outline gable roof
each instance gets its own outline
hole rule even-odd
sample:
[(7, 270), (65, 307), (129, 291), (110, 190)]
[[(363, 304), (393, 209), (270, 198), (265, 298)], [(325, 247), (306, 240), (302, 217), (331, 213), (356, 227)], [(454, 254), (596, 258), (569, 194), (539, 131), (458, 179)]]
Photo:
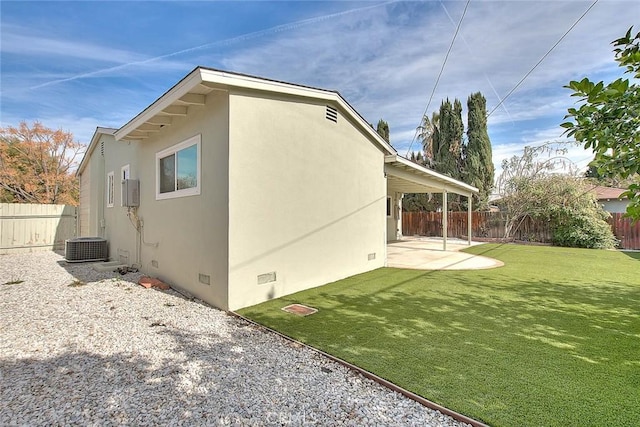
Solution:
[(155, 101), (114, 133), (116, 140), (128, 139), (133, 140), (145, 140), (154, 132), (158, 131), (163, 127), (171, 124), (173, 116), (186, 116), (191, 105), (204, 105), (206, 95), (215, 90), (226, 90), (230, 88), (242, 88), (287, 95), (323, 101), (338, 106), (369, 138), (373, 142), (388, 155), (393, 155), (397, 154), (396, 150), (378, 134), (364, 118), (336, 91), (329, 90), (289, 83), (243, 74), (230, 72), (199, 66), (192, 71)]
[(597, 200), (601, 200), (620, 199), (621, 194), (626, 191), (626, 189), (613, 187), (595, 186), (592, 191), (596, 194)]
[(87, 148), (84, 154), (80, 164), (76, 172), (76, 176), (81, 175), (86, 166), (87, 165), (91, 155), (95, 148), (99, 140), (101, 135), (114, 135), (117, 130), (118, 129), (102, 127), (97, 127)]

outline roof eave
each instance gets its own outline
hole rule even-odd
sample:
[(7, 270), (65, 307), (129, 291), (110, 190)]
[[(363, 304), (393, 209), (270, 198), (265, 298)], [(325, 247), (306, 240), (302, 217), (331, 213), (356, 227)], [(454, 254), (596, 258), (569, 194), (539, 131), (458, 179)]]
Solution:
[(423, 166), (417, 164), (405, 158), (398, 155), (389, 155), (385, 157), (385, 163), (397, 163), (425, 174), (434, 179), (441, 182), (446, 186), (456, 187), (471, 194), (475, 194), (479, 193), (479, 189), (475, 187), (450, 177), (434, 171)]
[(196, 86), (202, 82), (201, 69), (197, 67), (150, 105), (128, 122), (115, 132), (115, 136), (116, 140), (128, 139), (129, 135), (150, 119), (157, 115), (170, 106), (175, 102), (185, 95)]
[(396, 150), (377, 133), (355, 109), (341, 96), (339, 92), (307, 86), (300, 85), (237, 73), (233, 73), (205, 67), (197, 67), (149, 106), (118, 130), (115, 134), (116, 140), (129, 139), (137, 139), (132, 133), (171, 106), (200, 84), (221, 89), (238, 88), (261, 91), (314, 99), (337, 104), (361, 129), (385, 154), (397, 154)]
[(80, 164), (76, 172), (75, 176), (81, 175), (83, 171), (86, 167), (93, 151), (99, 140), (101, 135), (114, 135), (117, 130), (113, 128), (97, 127), (94, 133), (87, 149), (84, 154)]

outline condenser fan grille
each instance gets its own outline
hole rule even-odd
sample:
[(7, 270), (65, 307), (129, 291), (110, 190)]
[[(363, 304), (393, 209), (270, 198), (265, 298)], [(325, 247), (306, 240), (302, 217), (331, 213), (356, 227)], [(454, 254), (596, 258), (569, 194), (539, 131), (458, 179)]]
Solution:
[(108, 255), (107, 239), (96, 237), (82, 237), (65, 240), (65, 258), (67, 262), (107, 261)]

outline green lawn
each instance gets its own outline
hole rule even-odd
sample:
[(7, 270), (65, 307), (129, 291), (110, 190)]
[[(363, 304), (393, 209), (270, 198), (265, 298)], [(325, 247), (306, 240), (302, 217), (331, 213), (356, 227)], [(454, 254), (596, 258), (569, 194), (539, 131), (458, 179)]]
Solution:
[[(495, 426), (640, 426), (640, 253), (626, 254), (621, 252), (518, 245), (480, 245), (467, 251), (503, 260), (505, 267), (489, 270), (465, 271), (419, 271), (384, 268), (241, 310), (242, 315), (357, 365), (444, 406)], [(305, 318), (282, 312), (281, 308), (291, 303), (302, 303), (319, 309), (318, 313)]]

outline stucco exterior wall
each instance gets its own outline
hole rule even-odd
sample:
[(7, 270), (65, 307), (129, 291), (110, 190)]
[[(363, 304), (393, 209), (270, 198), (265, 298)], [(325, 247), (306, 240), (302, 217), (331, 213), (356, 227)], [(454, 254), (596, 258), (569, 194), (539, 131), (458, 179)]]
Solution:
[(618, 200), (620, 199), (614, 199), (610, 200), (600, 200), (599, 202), (602, 206), (605, 211), (612, 213), (625, 213), (627, 207), (629, 203), (629, 199)]
[[(121, 168), (129, 164), (130, 178), (134, 179), (138, 178), (137, 151), (137, 142), (115, 141), (114, 137), (105, 135), (104, 156), (104, 166), (101, 179), (103, 187), (102, 198), (104, 205), (104, 228), (102, 236), (108, 240), (110, 259), (127, 264), (139, 263), (136, 253), (137, 238), (135, 228), (127, 215), (127, 207), (122, 207), (121, 186)], [(108, 207), (107, 202), (107, 176), (111, 171), (114, 175), (113, 207)], [(98, 155), (101, 147), (97, 147)]]
[[(136, 148), (134, 143), (116, 141), (112, 135), (102, 134), (91, 154), (88, 162), (80, 176), (79, 236), (96, 236), (108, 238), (115, 238), (119, 236), (128, 237), (129, 233), (122, 229), (120, 187), (119, 175), (121, 166), (131, 163), (131, 172), (135, 173)], [(114, 171), (114, 207), (107, 207), (106, 193), (107, 181), (107, 175), (110, 171)], [(118, 239), (121, 246), (131, 248), (131, 241), (134, 245), (136, 240), (126, 239)], [(114, 259), (114, 254), (110, 251), (110, 256)]]
[[(222, 309), (227, 309), (227, 277), (228, 169), (228, 98), (226, 92), (216, 91), (207, 95), (205, 106), (190, 106), (186, 117), (175, 116), (171, 125), (163, 128), (153, 137), (139, 143), (138, 160), (141, 198), (138, 213), (143, 222), (142, 267), (143, 271)], [(201, 194), (161, 200), (156, 200), (156, 153), (199, 134), (201, 135)]]
[(229, 176), (229, 309), (237, 309), (384, 266), (386, 255), (386, 183), (384, 176), (384, 154), (341, 114), (336, 123), (326, 119), (326, 105), (284, 98), (271, 99), (247, 92), (234, 91), (230, 93)]
[(79, 182), (79, 201), (77, 227), (77, 235), (86, 237), (91, 235), (91, 227), (90, 225), (92, 208), (91, 207), (91, 167), (90, 162), (85, 168), (82, 174), (78, 176)]

